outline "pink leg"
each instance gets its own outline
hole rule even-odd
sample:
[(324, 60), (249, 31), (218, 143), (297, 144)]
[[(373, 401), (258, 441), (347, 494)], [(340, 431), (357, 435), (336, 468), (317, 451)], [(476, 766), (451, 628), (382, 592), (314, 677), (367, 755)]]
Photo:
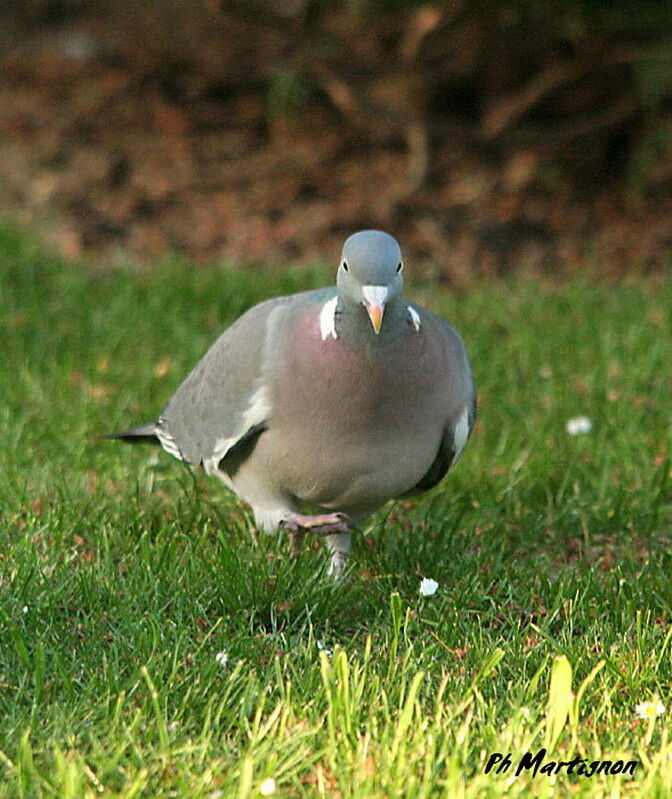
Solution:
[(312, 532), (325, 536), (325, 543), (331, 555), (329, 574), (338, 578), (343, 572), (351, 546), (351, 532), (356, 527), (346, 514), (337, 513), (310, 516), (296, 513), (288, 514), (280, 523), (280, 528), (287, 531), (291, 538), (290, 551), (291, 557), (296, 557), (300, 551), (306, 532)]
[(336, 512), (336, 513), (317, 515), (304, 515), (296, 513), (287, 514), (285, 518), (281, 520), (280, 527), (290, 533), (309, 532), (313, 532), (322, 535), (329, 535), (339, 533), (349, 533), (353, 528), (353, 524), (347, 515), (342, 513)]

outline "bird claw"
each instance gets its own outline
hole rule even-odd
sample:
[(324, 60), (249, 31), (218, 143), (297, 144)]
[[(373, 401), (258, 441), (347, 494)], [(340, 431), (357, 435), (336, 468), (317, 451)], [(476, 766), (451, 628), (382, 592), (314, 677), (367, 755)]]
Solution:
[(347, 515), (339, 512), (329, 514), (313, 515), (292, 514), (280, 521), (280, 528), (291, 534), (293, 538), (308, 532), (312, 532), (321, 535), (327, 535), (348, 533), (356, 528)]
[(356, 527), (350, 518), (344, 513), (336, 512), (331, 514), (315, 515), (304, 515), (296, 513), (290, 514), (279, 523), (279, 529), (286, 531), (290, 537), (290, 557), (296, 558), (299, 554), (306, 533), (311, 532), (324, 536), (327, 547), (331, 553), (331, 558), (328, 570), (328, 575), (337, 580), (341, 578), (344, 572), (350, 547), (351, 533)]

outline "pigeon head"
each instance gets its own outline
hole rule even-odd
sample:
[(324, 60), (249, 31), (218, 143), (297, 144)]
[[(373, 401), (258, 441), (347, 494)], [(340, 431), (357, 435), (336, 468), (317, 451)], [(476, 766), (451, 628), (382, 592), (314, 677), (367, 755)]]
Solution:
[(403, 281), (401, 273), (403, 267), (401, 251), (396, 239), (385, 232), (374, 230), (364, 230), (351, 235), (344, 244), (337, 276), (338, 295), (344, 302), (363, 306), (367, 312), (375, 333), (379, 333), (383, 318), (385, 307), (401, 295)]

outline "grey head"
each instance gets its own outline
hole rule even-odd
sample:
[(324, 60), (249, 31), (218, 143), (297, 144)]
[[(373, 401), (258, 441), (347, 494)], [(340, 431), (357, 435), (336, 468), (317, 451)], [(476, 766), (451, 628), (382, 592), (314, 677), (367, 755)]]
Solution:
[(385, 308), (391, 306), (401, 295), (403, 284), (402, 272), (403, 266), (401, 250), (395, 238), (384, 232), (376, 230), (364, 230), (351, 235), (344, 244), (337, 276), (337, 282), (339, 303), (350, 308), (361, 306), (365, 308), (376, 335), (380, 331)]

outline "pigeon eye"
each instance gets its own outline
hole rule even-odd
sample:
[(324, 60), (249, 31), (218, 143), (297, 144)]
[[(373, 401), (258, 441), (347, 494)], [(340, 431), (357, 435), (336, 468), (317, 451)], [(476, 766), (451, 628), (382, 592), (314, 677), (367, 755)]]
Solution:
[(348, 270), (348, 266), (346, 261), (343, 261), (342, 265), (344, 270), (347, 272)]
[(399, 273), (402, 271), (403, 267), (403, 263), (401, 262), (400, 261), (397, 267), (396, 272)]

